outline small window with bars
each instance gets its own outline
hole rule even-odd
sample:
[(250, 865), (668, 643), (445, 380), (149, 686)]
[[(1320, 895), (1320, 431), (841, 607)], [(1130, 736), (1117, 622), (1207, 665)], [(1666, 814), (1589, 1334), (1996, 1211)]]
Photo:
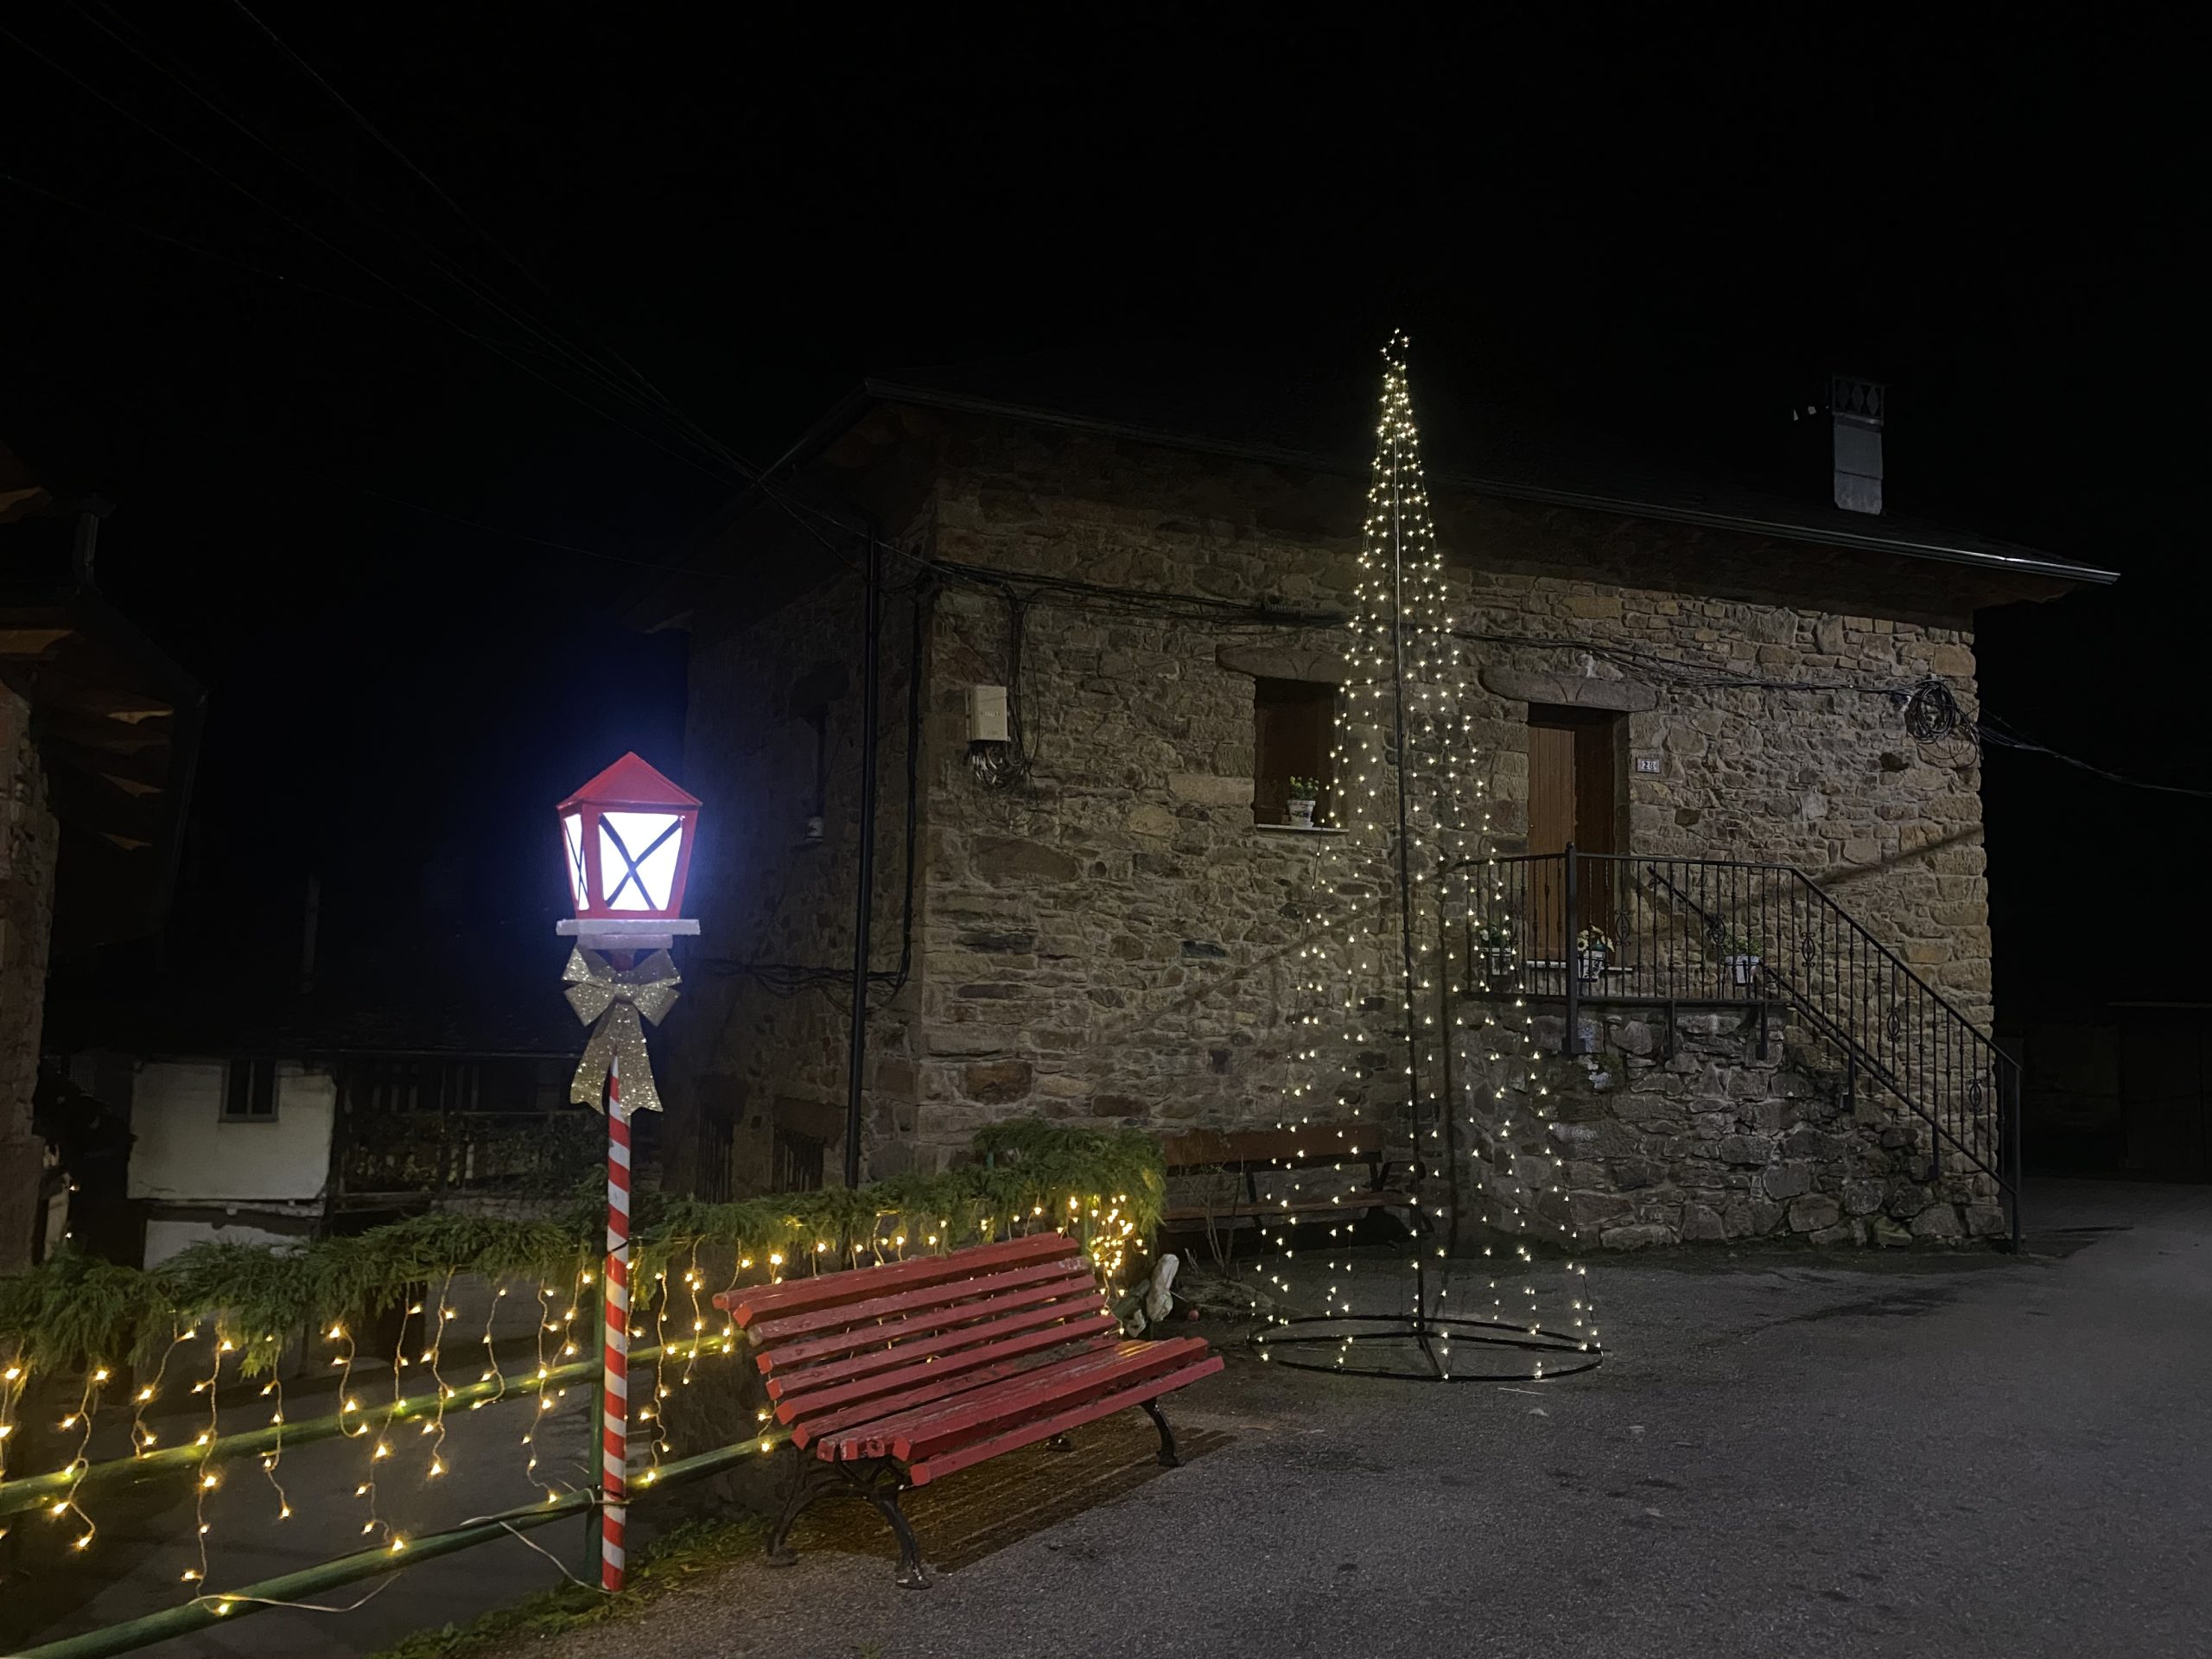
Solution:
[(772, 1149), (772, 1191), (782, 1192), (818, 1190), (823, 1185), (826, 1141), (780, 1125), (774, 1129)]

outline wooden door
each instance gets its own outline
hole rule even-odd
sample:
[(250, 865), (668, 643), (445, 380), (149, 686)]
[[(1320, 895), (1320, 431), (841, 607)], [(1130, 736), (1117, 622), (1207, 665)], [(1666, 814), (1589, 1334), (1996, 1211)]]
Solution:
[[(1531, 704), (1529, 721), (1528, 850), (1534, 855), (1557, 855), (1572, 843), (1582, 854), (1611, 854), (1618, 849), (1618, 715), (1607, 712)], [(1530, 882), (1529, 954), (1538, 961), (1564, 962), (1572, 947), (1571, 934), (1587, 925), (1598, 925), (1611, 932), (1612, 868), (1599, 861), (1580, 866), (1576, 913), (1569, 927), (1565, 923), (1564, 866), (1556, 863), (1536, 866)]]

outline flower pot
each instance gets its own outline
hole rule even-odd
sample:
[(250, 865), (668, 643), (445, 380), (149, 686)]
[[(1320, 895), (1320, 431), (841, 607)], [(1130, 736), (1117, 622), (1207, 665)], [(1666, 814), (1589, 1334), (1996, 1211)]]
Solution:
[(1745, 988), (1751, 984), (1763, 958), (1758, 955), (1735, 955), (1726, 958), (1735, 985)]
[(1488, 975), (1493, 982), (1509, 979), (1515, 969), (1515, 953), (1510, 946), (1494, 945), (1488, 948), (1486, 953)]
[(1313, 820), (1317, 804), (1315, 800), (1292, 798), (1287, 803), (1288, 817), (1292, 827), (1310, 830), (1315, 827)]
[(1601, 978), (1606, 968), (1609, 952), (1602, 948), (1586, 948), (1579, 951), (1580, 976), (1586, 982), (1594, 982)]

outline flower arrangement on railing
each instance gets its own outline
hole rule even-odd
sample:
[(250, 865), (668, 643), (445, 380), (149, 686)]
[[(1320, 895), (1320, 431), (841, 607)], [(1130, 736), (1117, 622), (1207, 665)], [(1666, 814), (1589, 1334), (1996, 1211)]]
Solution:
[(1519, 944), (1516, 921), (1510, 916), (1495, 916), (1474, 923), (1468, 931), (1473, 969), (1494, 988), (1512, 977), (1519, 957)]
[(1764, 946), (1755, 936), (1745, 932), (1729, 931), (1725, 932), (1719, 942), (1720, 956), (1730, 971), (1733, 983), (1739, 987), (1750, 987), (1764, 959)]
[(1594, 925), (1581, 928), (1577, 936), (1576, 944), (1579, 976), (1586, 982), (1594, 982), (1602, 976), (1615, 950), (1614, 941), (1601, 929)]

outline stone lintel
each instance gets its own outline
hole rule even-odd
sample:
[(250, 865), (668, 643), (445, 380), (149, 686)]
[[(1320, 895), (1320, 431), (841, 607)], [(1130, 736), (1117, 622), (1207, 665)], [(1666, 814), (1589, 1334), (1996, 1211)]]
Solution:
[(1627, 712), (1646, 712), (1656, 707), (1658, 689), (1639, 682), (1487, 665), (1478, 671), (1480, 684), (1500, 697), (1533, 703), (1571, 706)]
[(1219, 646), (1216, 653), (1217, 664), (1226, 671), (1250, 677), (1342, 685), (1351, 678), (1341, 651), (1331, 647), (1298, 645), (1264, 644)]

